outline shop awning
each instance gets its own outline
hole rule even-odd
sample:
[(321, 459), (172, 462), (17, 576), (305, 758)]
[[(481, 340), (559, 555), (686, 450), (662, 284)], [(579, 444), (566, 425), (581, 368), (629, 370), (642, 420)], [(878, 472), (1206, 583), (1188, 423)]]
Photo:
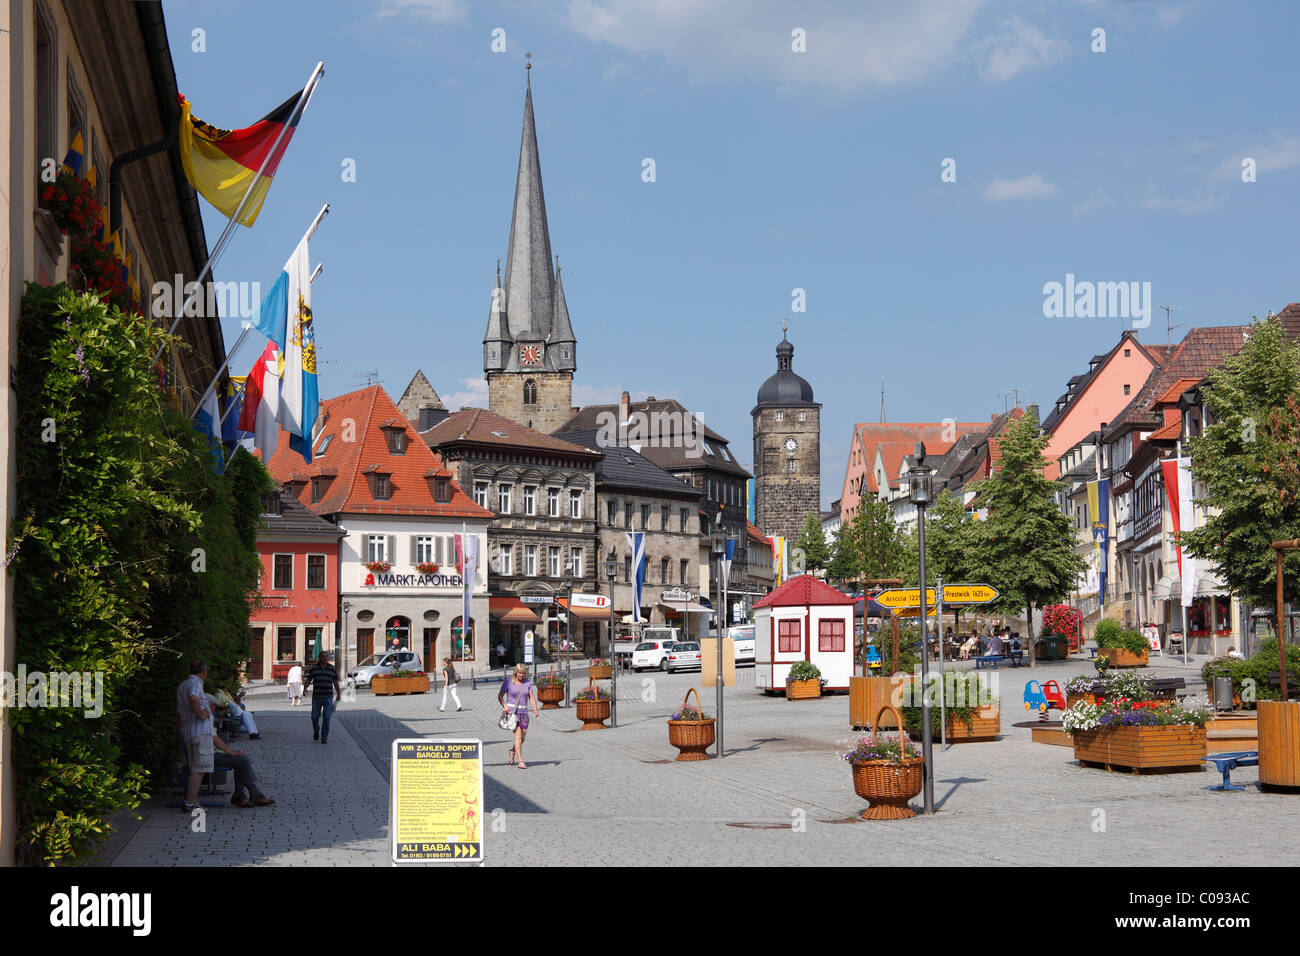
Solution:
[(1230, 593), (1227, 587), (1216, 577), (1212, 574), (1197, 575), (1195, 597), (1227, 597)]
[(505, 623), (540, 623), (540, 618), (517, 598), (509, 597), (489, 597), (489, 613), (492, 618)]
[(659, 606), (679, 613), (684, 609), (689, 613), (697, 613), (712, 614), (714, 609), (695, 602), (677, 603), (661, 602)]
[[(575, 618), (579, 620), (602, 621), (608, 621), (609, 617), (609, 610), (603, 609), (577, 606), (572, 609), (572, 613)], [(559, 607), (567, 612), (567, 598), (557, 598), (556, 602)]]

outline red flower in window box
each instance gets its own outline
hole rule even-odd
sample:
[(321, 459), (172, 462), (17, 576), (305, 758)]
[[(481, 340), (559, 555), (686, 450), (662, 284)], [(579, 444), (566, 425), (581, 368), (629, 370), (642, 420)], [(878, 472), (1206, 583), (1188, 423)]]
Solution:
[(438, 563), (428, 562), (419, 562), (415, 564), (415, 568), (420, 574), (430, 576), (438, 573), (439, 567)]
[(391, 563), (387, 561), (376, 561), (372, 562), (367, 562), (363, 565), (372, 573), (388, 573), (391, 569)]

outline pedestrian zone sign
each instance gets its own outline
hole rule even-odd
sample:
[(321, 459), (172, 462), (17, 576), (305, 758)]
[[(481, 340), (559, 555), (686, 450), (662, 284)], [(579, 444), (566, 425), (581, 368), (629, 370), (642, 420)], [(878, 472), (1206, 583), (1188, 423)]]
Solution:
[(390, 832), (392, 836), (392, 858), (395, 863), (433, 862), (482, 862), (484, 857), (482, 836), (483, 776), (483, 744), (481, 740), (405, 738), (393, 741), (391, 753), (390, 793)]

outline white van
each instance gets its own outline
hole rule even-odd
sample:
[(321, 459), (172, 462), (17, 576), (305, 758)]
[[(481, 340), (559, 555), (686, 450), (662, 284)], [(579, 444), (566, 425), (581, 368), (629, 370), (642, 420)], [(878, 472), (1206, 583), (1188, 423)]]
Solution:
[(753, 665), (755, 661), (755, 624), (734, 626), (728, 629), (728, 636), (733, 639), (734, 647), (734, 659), (736, 664), (748, 664)]

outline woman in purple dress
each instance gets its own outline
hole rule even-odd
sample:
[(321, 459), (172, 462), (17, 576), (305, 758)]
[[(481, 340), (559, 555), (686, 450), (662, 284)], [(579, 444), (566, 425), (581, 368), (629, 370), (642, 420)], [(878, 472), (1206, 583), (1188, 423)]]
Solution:
[(510, 764), (516, 764), (521, 769), (528, 769), (523, 759), (522, 749), (529, 723), (528, 706), (530, 702), (534, 718), (539, 716), (535, 686), (527, 678), (527, 667), (521, 663), (516, 665), (512, 676), (504, 681), (497, 698), (506, 713), (515, 713), (517, 717), (517, 725), (514, 732), (515, 746), (510, 750), (508, 758)]

